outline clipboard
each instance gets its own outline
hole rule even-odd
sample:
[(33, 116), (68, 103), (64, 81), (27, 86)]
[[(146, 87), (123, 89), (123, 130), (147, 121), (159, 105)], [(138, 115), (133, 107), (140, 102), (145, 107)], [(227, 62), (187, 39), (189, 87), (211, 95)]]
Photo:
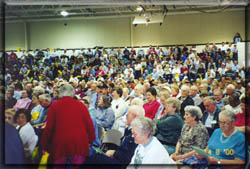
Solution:
[(192, 146), (193, 150), (194, 150), (199, 154), (206, 158), (207, 156), (208, 158), (208, 154), (202, 149), (196, 146)]

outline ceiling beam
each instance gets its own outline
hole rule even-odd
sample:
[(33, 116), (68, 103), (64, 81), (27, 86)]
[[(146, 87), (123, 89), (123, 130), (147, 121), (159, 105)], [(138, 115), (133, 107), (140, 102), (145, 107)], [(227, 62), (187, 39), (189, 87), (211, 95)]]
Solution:
[(82, 1), (78, 0), (52, 0), (54, 1), (48, 0), (5, 0), (6, 5), (102, 5), (109, 6), (113, 5), (118, 6), (123, 5), (127, 6), (134, 5), (138, 5), (139, 3), (142, 5), (241, 5), (245, 6), (249, 3), (248, 0), (239, 0), (235, 1), (231, 0), (220, 0), (222, 1), (214, 0), (169, 0), (165, 1), (167, 0), (141, 1), (139, 2), (135, 0), (128, 0), (124, 1), (116, 0), (86, 0)]

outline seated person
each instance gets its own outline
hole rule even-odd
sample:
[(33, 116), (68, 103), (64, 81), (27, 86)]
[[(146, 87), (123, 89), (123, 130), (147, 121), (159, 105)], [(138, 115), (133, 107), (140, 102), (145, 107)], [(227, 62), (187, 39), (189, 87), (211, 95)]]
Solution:
[(205, 109), (206, 110), (203, 113), (202, 122), (208, 130), (210, 137), (213, 132), (214, 130), (215, 129), (219, 128), (218, 118), (220, 110), (219, 111), (219, 107), (218, 109), (216, 105), (216, 101), (213, 96), (208, 96), (204, 98), (203, 101)]
[(204, 149), (207, 145), (209, 137), (208, 131), (207, 130), (200, 120), (202, 118), (202, 114), (200, 108), (196, 106), (188, 106), (183, 110), (185, 110), (184, 119), (185, 119), (185, 123), (182, 129), (181, 135), (178, 141), (176, 146), (176, 150), (174, 154), (172, 154), (172, 159), (176, 161), (181, 162), (180, 160), (191, 157), (191, 156), (195, 154), (195, 152), (192, 148), (192, 146), (196, 146)]
[(135, 168), (143, 168), (142, 164), (175, 164), (175, 163), (170, 157), (167, 151), (166, 150), (156, 137), (152, 136), (154, 135), (154, 121), (146, 117), (139, 117), (141, 118), (137, 118), (132, 122), (131, 127), (132, 125), (132, 131), (135, 143), (138, 144), (133, 157), (130, 163), (132, 166), (133, 164)]
[(110, 130), (113, 125), (113, 124), (115, 120), (115, 114), (112, 108), (111, 107), (111, 103), (108, 96), (101, 96), (98, 101), (98, 105), (97, 109), (95, 113), (95, 118), (98, 125), (102, 127), (106, 130)]
[[(248, 133), (250, 130), (250, 117), (249, 115), (250, 111), (249, 100), (250, 102), (249, 98), (246, 98), (244, 93), (240, 98), (241, 104), (240, 104), (242, 111), (242, 113), (238, 113), (236, 116), (236, 119), (234, 124), (236, 128), (244, 133)], [(249, 114), (246, 114), (247, 113)]]
[(16, 110), (23, 109), (28, 109), (32, 101), (32, 100), (28, 98), (28, 94), (26, 90), (23, 90), (22, 93), (22, 98), (18, 100), (14, 107), (12, 107)]
[(160, 104), (157, 100), (156, 98), (157, 94), (157, 92), (155, 88), (151, 87), (146, 90), (146, 93), (147, 103), (144, 104), (143, 107), (145, 111), (145, 116), (151, 119), (155, 119), (154, 118), (160, 106)]
[(232, 93), (234, 94), (229, 95), (228, 99), (229, 103), (229, 104), (224, 106), (225, 110), (233, 111), (236, 115), (243, 112), (242, 111), (240, 104), (240, 93), (236, 91), (234, 92)]
[[(98, 165), (103, 164), (101, 165), (106, 164), (106, 165), (110, 164), (114, 164), (121, 165), (121, 168), (126, 168), (126, 167), (129, 163), (130, 162), (135, 150), (137, 146), (137, 143), (136, 145), (132, 136), (131, 126), (130, 126), (132, 121), (137, 117), (142, 117), (146, 114), (145, 113), (144, 109), (140, 106), (136, 105), (133, 105), (129, 107), (126, 118), (127, 118), (127, 123), (128, 127), (125, 130), (124, 136), (121, 139), (120, 146), (115, 150), (108, 150), (105, 155), (97, 153), (87, 159), (82, 167), (84, 168), (87, 166), (85, 165), (94, 164)], [(111, 167), (105, 166), (109, 169)], [(91, 168), (93, 167), (95, 166), (91, 166)], [(96, 168), (100, 168), (100, 165), (99, 167)]]
[(18, 131), (24, 147), (24, 151), (25, 159), (26, 163), (31, 163), (31, 157), (38, 140), (38, 136), (35, 133), (34, 128), (30, 125), (31, 116), (29, 111), (24, 109), (19, 109), (16, 113), (14, 117), (14, 121), (18, 124), (16, 128), (17, 128)]
[[(207, 160), (208, 164), (218, 164), (222, 166), (217, 166), (217, 168), (226, 168), (230, 167), (241, 168), (245, 164), (246, 154), (246, 149), (245, 138), (244, 134), (237, 129), (235, 128), (234, 124), (236, 117), (236, 115), (231, 111), (225, 110), (219, 113), (219, 122), (220, 128), (216, 129), (209, 140), (208, 145), (205, 150), (208, 154)], [(194, 154), (201, 160), (202, 156), (196, 153)], [(230, 163), (230, 166), (226, 165)]]
[(182, 128), (184, 123), (182, 118), (181, 118), (179, 113), (180, 109), (180, 102), (177, 98), (171, 97), (172, 98), (168, 98), (163, 104), (165, 108), (165, 112), (166, 112), (162, 118), (156, 121), (156, 126), (155, 135), (157, 139), (161, 142), (166, 149), (170, 155), (175, 152), (175, 148), (179, 137), (180, 137)]

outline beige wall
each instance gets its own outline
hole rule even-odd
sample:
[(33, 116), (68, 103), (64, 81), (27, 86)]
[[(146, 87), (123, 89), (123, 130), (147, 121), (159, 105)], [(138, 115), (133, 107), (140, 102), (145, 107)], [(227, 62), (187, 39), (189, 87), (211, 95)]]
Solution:
[[(32, 22), (28, 24), (28, 41), (25, 46), (24, 23), (16, 23), (6, 24), (6, 50), (15, 49), (20, 46), (23, 50), (28, 45), (30, 49), (43, 48), (75, 48), (101, 46), (111, 47), (112, 46), (129, 46), (132, 44), (133, 46), (148, 45), (150, 44), (155, 45), (191, 44), (196, 44), (210, 42), (232, 41), (235, 32), (240, 32), (244, 40), (245, 38), (245, 15), (244, 11), (233, 11), (235, 12), (230, 12), (207, 14), (192, 14), (168, 16), (167, 15), (162, 26), (155, 24), (131, 26), (131, 18), (102, 19), (84, 20), (56, 21), (50, 21)], [(63, 26), (65, 22), (68, 26)]]
[[(30, 45), (31, 49), (42, 48), (48, 48), (46, 47), (55, 48), (79, 48), (83, 47), (106, 46), (126, 46), (130, 45), (130, 18), (123, 18), (121, 19), (109, 19), (99, 20), (101, 19), (95, 20), (83, 20), (61, 21), (37, 22), (32, 23), (30, 27)], [(63, 25), (67, 22), (67, 26)]]
[(231, 12), (208, 14), (194, 14), (184, 15), (166, 16), (164, 22), (161, 27), (159, 24), (138, 25), (133, 29), (134, 33), (134, 45), (147, 45), (151, 44), (155, 45), (172, 44), (197, 44), (201, 43), (212, 42), (219, 43), (223, 41), (232, 41), (235, 32), (239, 32), (243, 35), (243, 39), (245, 39), (244, 35), (245, 29), (245, 16), (244, 11), (239, 11), (235, 12)]
[(24, 23), (7, 23), (9, 24), (5, 24), (5, 50), (17, 50), (17, 48), (25, 49), (25, 32)]
[(247, 23), (246, 27), (247, 31), (246, 29), (247, 35), (247, 39), (245, 39), (249, 41), (250, 39), (250, 20), (249, 22), (250, 18), (250, 6), (248, 6), (246, 16), (247, 14), (246, 21), (247, 21), (246, 25)]

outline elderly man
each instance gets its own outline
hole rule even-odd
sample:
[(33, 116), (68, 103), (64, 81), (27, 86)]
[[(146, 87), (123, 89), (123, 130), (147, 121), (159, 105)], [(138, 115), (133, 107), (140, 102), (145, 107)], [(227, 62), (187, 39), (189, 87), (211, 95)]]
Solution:
[[(125, 130), (124, 136), (121, 139), (120, 146), (115, 150), (108, 150), (105, 155), (97, 153), (90, 157), (86, 160), (84, 165), (93, 164), (99, 165), (100, 164), (118, 164), (123, 166), (120, 168), (126, 168), (126, 167), (129, 163), (130, 162), (135, 150), (137, 146), (134, 141), (133, 136), (132, 138), (131, 124), (134, 119), (138, 117), (143, 117), (145, 114), (145, 110), (141, 107), (143, 106), (133, 105), (128, 108), (128, 112), (126, 116), (127, 123), (128, 127)], [(96, 168), (100, 168), (100, 166), (96, 166)], [(110, 166), (106, 166), (106, 168), (110, 168)], [(82, 166), (83, 169), (86, 166)], [(102, 169), (104, 169), (104, 166), (102, 166)], [(91, 166), (91, 168), (93, 167), (95, 166)]]
[(220, 109), (216, 107), (216, 102), (215, 98), (211, 96), (208, 96), (203, 99), (203, 102), (206, 110), (203, 113), (202, 121), (203, 123), (206, 127), (208, 131), (210, 136), (212, 136), (211, 135), (215, 129), (219, 128), (218, 115), (219, 117)]
[(182, 85), (181, 90), (181, 96), (179, 98), (180, 101), (182, 102), (181, 105), (180, 113), (182, 118), (184, 118), (184, 114), (185, 114), (184, 108), (189, 105), (194, 105), (194, 101), (193, 100), (189, 95), (189, 90), (190, 90), (189, 86), (185, 85)]
[(213, 91), (213, 95), (216, 101), (216, 105), (221, 111), (221, 109), (224, 105), (222, 101), (223, 95), (223, 91), (222, 93), (221, 89), (216, 89)]
[(51, 104), (51, 96), (48, 94), (43, 94), (39, 96), (39, 101), (41, 106), (44, 108), (42, 112), (40, 112), (38, 119), (32, 122), (33, 125), (43, 126), (46, 121), (47, 117), (48, 110)]
[(227, 84), (226, 91), (226, 92), (224, 96), (229, 96), (233, 94), (235, 90), (235, 86), (233, 84), (229, 84), (228, 86)]
[(193, 99), (195, 107), (196, 106), (197, 106), (201, 104), (202, 100), (199, 95), (198, 92), (199, 90), (197, 86), (196, 85), (192, 85), (194, 86), (191, 86), (189, 96)]

